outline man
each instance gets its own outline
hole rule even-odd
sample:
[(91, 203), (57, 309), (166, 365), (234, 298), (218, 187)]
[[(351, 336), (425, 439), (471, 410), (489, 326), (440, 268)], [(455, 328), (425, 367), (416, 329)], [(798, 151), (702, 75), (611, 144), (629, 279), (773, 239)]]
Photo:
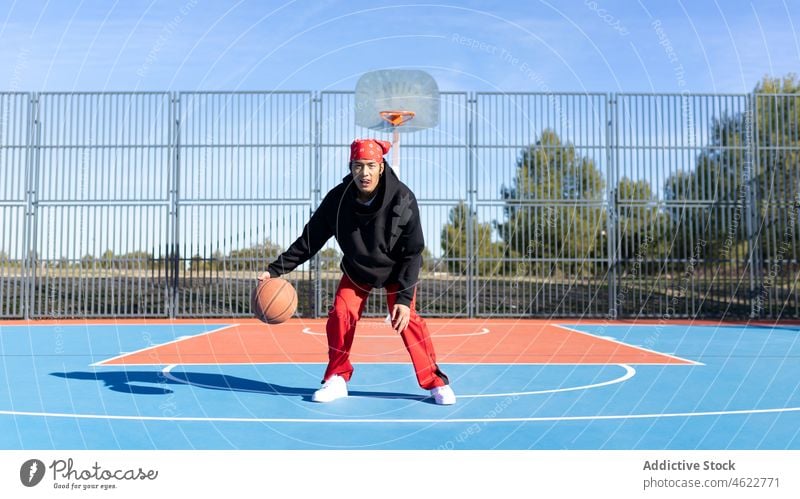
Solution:
[(419, 385), (430, 392), (435, 404), (452, 405), (457, 401), (447, 377), (436, 364), (435, 353), (425, 321), (415, 311), (416, 286), (421, 266), (424, 241), (418, 207), (413, 193), (396, 175), (383, 158), (392, 145), (388, 142), (372, 139), (362, 139), (351, 143), (350, 173), (328, 193), (303, 230), (302, 235), (259, 276), (259, 280), (280, 276), (291, 271), (317, 253), (331, 236), (335, 236), (343, 252), (341, 267), (343, 272), (326, 325), (329, 359), (322, 386), (311, 398), (316, 402), (328, 402), (347, 396), (347, 383), (354, 372), (349, 358), (357, 322), (361, 318), (367, 298), (372, 288), (386, 288), (393, 329), (400, 334), (411, 357)]

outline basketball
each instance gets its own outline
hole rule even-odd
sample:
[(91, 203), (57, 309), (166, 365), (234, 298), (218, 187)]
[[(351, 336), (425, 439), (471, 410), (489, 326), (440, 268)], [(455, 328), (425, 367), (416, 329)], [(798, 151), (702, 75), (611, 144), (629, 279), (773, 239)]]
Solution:
[(260, 282), (253, 292), (252, 299), (252, 310), (255, 316), (260, 320), (268, 324), (279, 324), (284, 322), (290, 318), (296, 310), (298, 301), (296, 291), (292, 285), (287, 281), (281, 278), (271, 278)]

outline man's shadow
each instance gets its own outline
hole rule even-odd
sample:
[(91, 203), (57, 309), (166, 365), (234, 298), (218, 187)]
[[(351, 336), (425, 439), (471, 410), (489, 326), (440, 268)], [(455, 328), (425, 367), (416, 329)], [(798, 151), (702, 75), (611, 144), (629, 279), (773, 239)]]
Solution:
[[(116, 371), (78, 372), (54, 372), (50, 375), (67, 379), (95, 381), (101, 382), (109, 389), (116, 392), (140, 395), (164, 395), (173, 393), (171, 385), (187, 385), (215, 390), (256, 393), (267, 395), (290, 396), (298, 396), (309, 403), (315, 389), (311, 388), (286, 386), (227, 375), (192, 372), (171, 373), (167, 375), (159, 371)], [(368, 391), (349, 391), (350, 396), (378, 398), (416, 400), (434, 403), (428, 396), (394, 392)]]

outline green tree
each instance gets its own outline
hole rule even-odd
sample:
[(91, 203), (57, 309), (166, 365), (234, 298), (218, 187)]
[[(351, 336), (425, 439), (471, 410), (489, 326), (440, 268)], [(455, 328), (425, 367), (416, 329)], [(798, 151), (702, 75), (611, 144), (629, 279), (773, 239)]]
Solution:
[(207, 260), (201, 255), (197, 253), (191, 257), (189, 264), (189, 270), (194, 273), (206, 271), (212, 269), (212, 262)]
[(115, 267), (115, 263), (114, 252), (108, 248), (101, 256), (99, 260), (99, 268), (106, 269), (112, 269)]
[(617, 257), (624, 262), (631, 264), (639, 260), (660, 260), (668, 256), (669, 246), (669, 218), (667, 214), (659, 210), (656, 197), (651, 188), (650, 184), (645, 180), (635, 181), (623, 176), (619, 181), (615, 191), (617, 215), (617, 225), (619, 245)]
[(762, 260), (784, 259), (794, 251), (788, 250), (786, 244), (793, 245), (800, 228), (800, 217), (796, 216), (800, 199), (800, 80), (796, 74), (791, 73), (782, 78), (764, 77), (755, 88), (757, 95), (755, 103), (756, 111), (756, 126), (758, 141), (757, 183), (758, 197), (761, 202), (759, 209), (759, 224), (763, 224), (761, 228), (760, 249)]
[(0, 250), (0, 268), (22, 268), (23, 264), (22, 260), (15, 260), (11, 258), (6, 252)]
[[(700, 256), (716, 258), (746, 257), (749, 245), (745, 217), (745, 203), (751, 203), (754, 198), (759, 200), (759, 220), (762, 225), (761, 252), (766, 258), (770, 243), (763, 235), (783, 232), (786, 227), (786, 211), (794, 208), (794, 202), (800, 198), (800, 133), (800, 82), (793, 73), (783, 78), (764, 78), (754, 89), (756, 96), (752, 110), (733, 114), (724, 114), (713, 119), (709, 133), (711, 139), (698, 156), (693, 171), (678, 171), (667, 179), (664, 187), (665, 199), (671, 202), (667, 211), (674, 231), (673, 258), (687, 259), (703, 244)], [(756, 147), (758, 151), (758, 161), (753, 169), (748, 169), (747, 151)], [(702, 206), (692, 205), (692, 201), (704, 201)], [(756, 190), (755, 196), (749, 193), (750, 188)]]
[(605, 257), (605, 240), (602, 236), (605, 228), (605, 213), (601, 205), (605, 187), (605, 182), (593, 159), (580, 155), (572, 144), (563, 142), (553, 130), (545, 130), (534, 144), (523, 150), (517, 161), (512, 187), (503, 187), (501, 194), (506, 203), (504, 208), (505, 222), (496, 224), (509, 255), (524, 255), (528, 258), (554, 258), (563, 259), (562, 270), (572, 273), (594, 270), (594, 264), (585, 259)]
[(145, 251), (134, 251), (122, 255), (119, 259), (124, 267), (133, 270), (152, 270), (158, 268), (164, 268), (165, 264), (164, 259), (156, 260), (154, 256), (150, 253)]
[(792, 73), (783, 78), (774, 78), (764, 77), (754, 90), (759, 95), (756, 100), (756, 128), (758, 132), (759, 160), (762, 194), (768, 200), (778, 202), (785, 200), (797, 200), (800, 196), (800, 151), (798, 147), (800, 143), (800, 81), (796, 74)]
[(436, 272), (437, 270), (437, 263), (428, 247), (423, 248), (422, 259), (423, 257), (421, 272), (427, 273)]
[(339, 267), (339, 263), (341, 258), (341, 254), (333, 247), (329, 247), (320, 251), (320, 258), (321, 270), (326, 271), (336, 271)]
[(217, 271), (223, 270), (222, 265), (223, 260), (224, 261), (225, 257), (223, 253), (219, 250), (215, 250), (212, 254), (211, 261), (207, 263), (209, 269)]
[(222, 263), (224, 269), (238, 271), (263, 271), (269, 263), (282, 253), (282, 247), (267, 239), (262, 243), (246, 248), (231, 251), (229, 255), (223, 259)]
[(85, 254), (81, 259), (79, 264), (78, 264), (80, 268), (87, 269), (95, 268), (96, 264), (96, 260), (94, 256), (90, 254)]
[(510, 273), (513, 266), (508, 258), (504, 243), (499, 241), (492, 241), (492, 227), (490, 223), (478, 223), (475, 213), (471, 213), (466, 204), (461, 202), (450, 210), (448, 223), (443, 227), (441, 235), (441, 243), (444, 257), (447, 261), (448, 272), (459, 274), (464, 274), (467, 269), (468, 226), (472, 223), (473, 245), (477, 259), (476, 275), (485, 276), (504, 275)]

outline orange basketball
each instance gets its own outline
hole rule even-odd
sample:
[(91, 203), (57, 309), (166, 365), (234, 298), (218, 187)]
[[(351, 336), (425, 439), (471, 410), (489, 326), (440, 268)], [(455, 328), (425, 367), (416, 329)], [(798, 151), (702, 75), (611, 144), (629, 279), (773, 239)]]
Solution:
[(297, 294), (293, 286), (287, 281), (281, 278), (271, 278), (260, 282), (252, 294), (252, 310), (257, 319), (269, 324), (279, 324), (286, 321), (293, 315), (296, 310), (298, 302)]

